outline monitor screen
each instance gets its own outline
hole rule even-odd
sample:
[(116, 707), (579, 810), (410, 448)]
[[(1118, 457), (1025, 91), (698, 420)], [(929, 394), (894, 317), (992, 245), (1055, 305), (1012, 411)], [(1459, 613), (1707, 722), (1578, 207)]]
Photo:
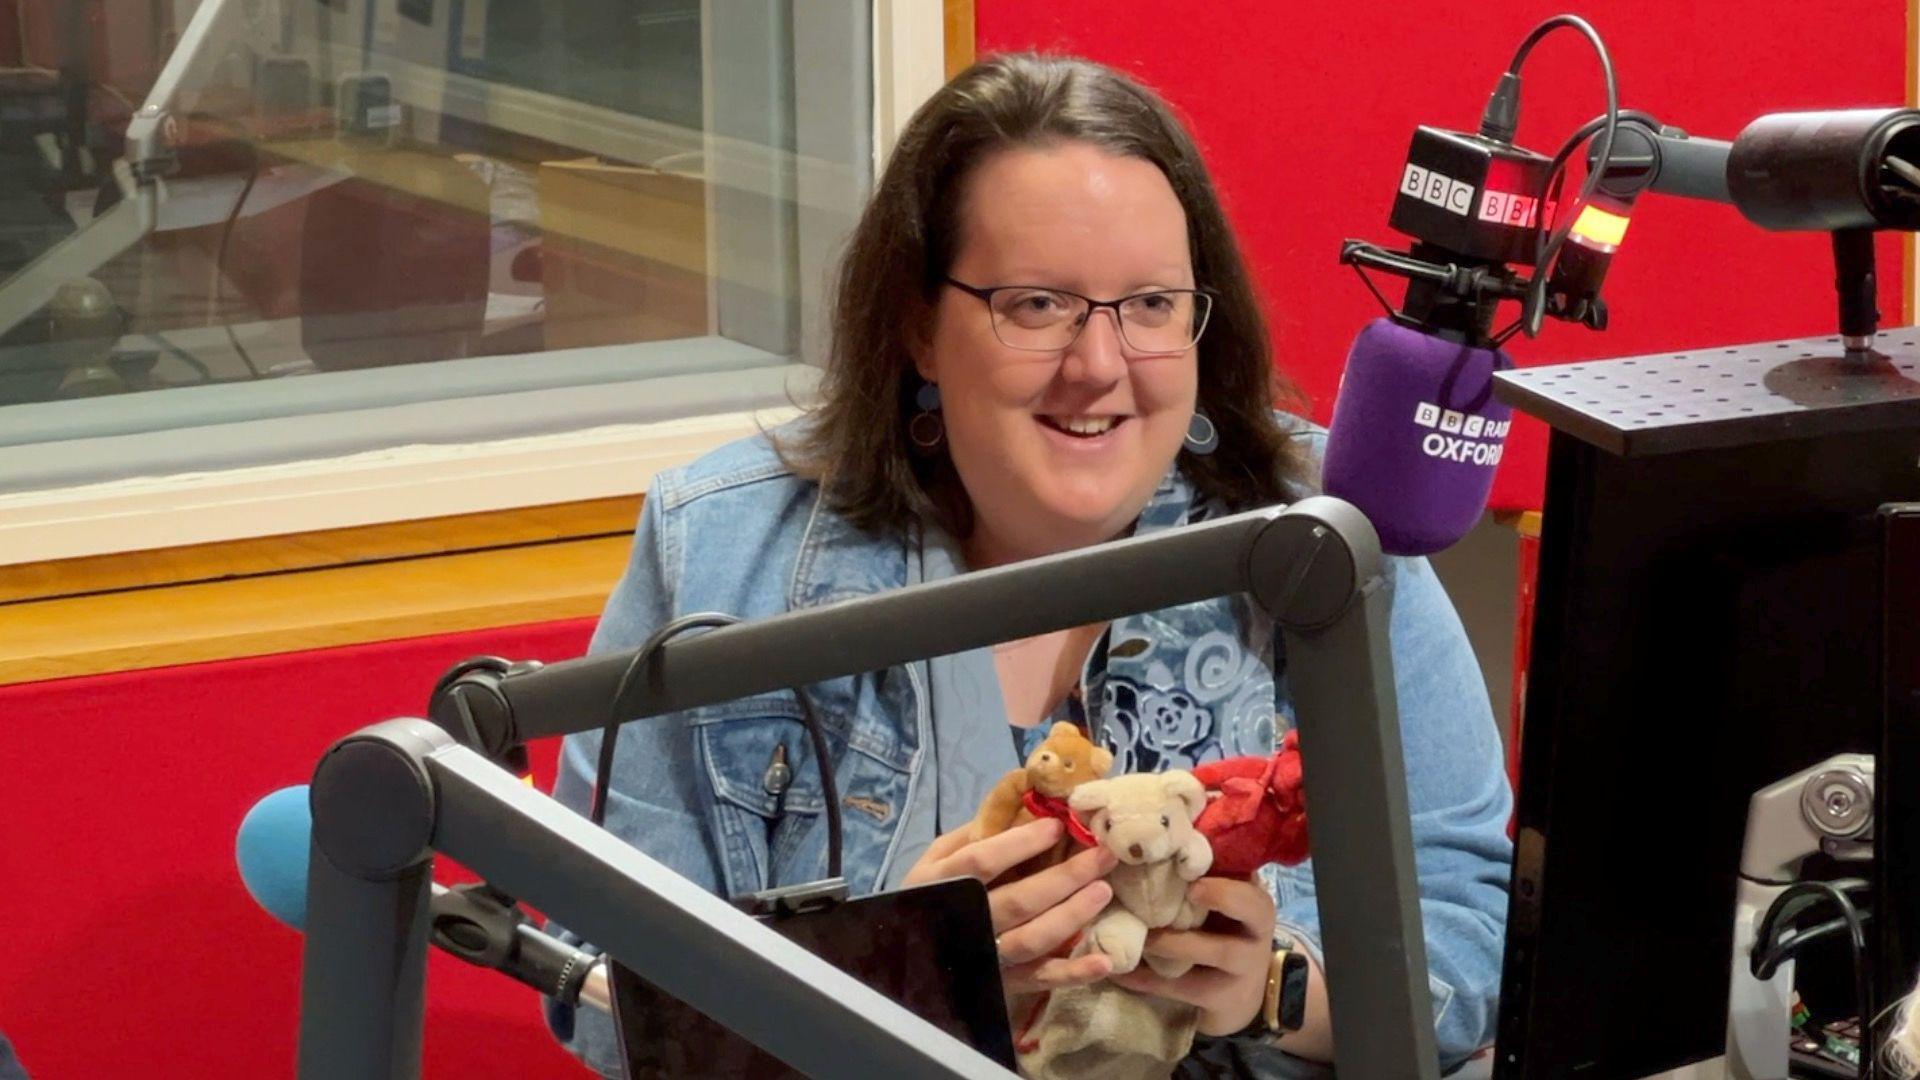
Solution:
[(1920, 425), (1881, 431), (1812, 430), (1800, 438), (1621, 457), (1558, 432), (1553, 435), (1517, 801), (1516, 851), (1495, 1074), (1502, 1077), (1641, 1077), (1724, 1053), (1736, 874), (1752, 792), (1838, 752), (1875, 752), (1881, 726), (1883, 593), (1880, 505), (1920, 497)]
[[(1015, 1067), (1010, 1026), (999, 976), (998, 955), (983, 887), (969, 878), (851, 899), (823, 911), (769, 919), (768, 925), (1010, 1070)], [(611, 966), (616, 1017), (629, 1079), (684, 1076), (797, 1077), (801, 1074), (617, 962)]]
[(1885, 594), (1883, 612), (1885, 671), (1885, 723), (1876, 774), (1876, 831), (1880, 855), (1875, 868), (1873, 947), (1877, 1010), (1911, 992), (1920, 973), (1920, 502), (1886, 506), (1882, 511)]

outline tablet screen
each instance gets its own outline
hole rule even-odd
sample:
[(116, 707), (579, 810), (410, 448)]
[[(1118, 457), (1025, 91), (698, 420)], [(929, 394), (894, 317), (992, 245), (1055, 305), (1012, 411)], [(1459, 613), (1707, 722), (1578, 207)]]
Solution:
[[(825, 911), (763, 919), (768, 925), (1010, 1070), (1015, 1063), (985, 890), (976, 880), (958, 879), (848, 900)], [(616, 1021), (630, 1078), (706, 1076), (793, 1077), (799, 1073), (617, 962), (610, 964)]]

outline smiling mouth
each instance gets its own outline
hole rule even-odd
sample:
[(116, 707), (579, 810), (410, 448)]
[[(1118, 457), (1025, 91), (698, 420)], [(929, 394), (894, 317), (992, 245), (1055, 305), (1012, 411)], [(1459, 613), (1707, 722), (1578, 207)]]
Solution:
[(1127, 417), (1103, 416), (1094, 417), (1082, 416), (1041, 416), (1036, 417), (1042, 424), (1070, 437), (1086, 439), (1093, 439), (1109, 433), (1125, 421)]

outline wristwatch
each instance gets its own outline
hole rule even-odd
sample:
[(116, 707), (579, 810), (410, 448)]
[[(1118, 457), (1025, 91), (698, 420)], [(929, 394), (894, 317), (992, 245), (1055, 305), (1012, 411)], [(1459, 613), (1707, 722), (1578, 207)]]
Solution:
[(1236, 1037), (1276, 1037), (1303, 1027), (1309, 965), (1305, 954), (1297, 950), (1293, 941), (1283, 932), (1276, 931), (1276, 947), (1269, 968), (1266, 990), (1261, 1009), (1244, 1029), (1236, 1033)]

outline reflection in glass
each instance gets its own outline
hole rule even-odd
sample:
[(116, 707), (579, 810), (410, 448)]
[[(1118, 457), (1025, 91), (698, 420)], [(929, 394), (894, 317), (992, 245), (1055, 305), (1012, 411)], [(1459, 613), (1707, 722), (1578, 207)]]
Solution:
[[(709, 191), (714, 43), (699, 0), (210, 0), (98, 5), (56, 0), (19, 0), (17, 26), (0, 29), (0, 406), (135, 391), (722, 334), (712, 254), (733, 205)], [(728, 149), (729, 154), (764, 157), (767, 176), (790, 173), (790, 145)], [(789, 81), (763, 107), (792, 111)], [(758, 197), (791, 203), (791, 191), (769, 181)], [(788, 355), (792, 340), (754, 341), (753, 346)], [(143, 126), (137, 110), (151, 99), (165, 108)], [(756, 294), (767, 304), (793, 304), (778, 288)], [(773, 227), (792, 229), (788, 204)]]

